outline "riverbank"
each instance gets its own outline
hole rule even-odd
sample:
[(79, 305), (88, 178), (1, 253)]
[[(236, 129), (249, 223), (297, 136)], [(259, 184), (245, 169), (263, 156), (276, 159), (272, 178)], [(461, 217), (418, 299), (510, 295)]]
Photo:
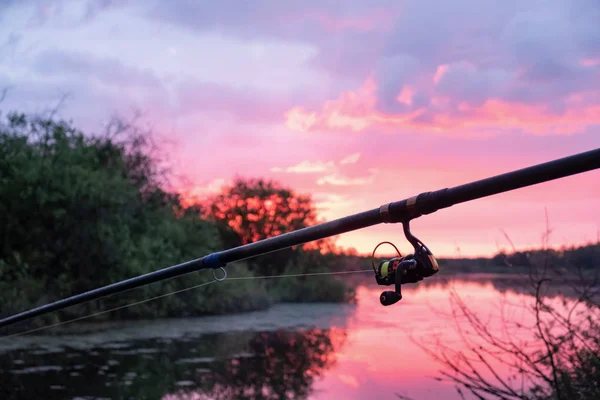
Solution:
[[(210, 271), (197, 272), (194, 277), (184, 277), (134, 290), (97, 301), (77, 306), (3, 329), (3, 335), (50, 325), (113, 309), (117, 309), (89, 319), (95, 322), (120, 321), (212, 316), (228, 314), (236, 314), (267, 310), (276, 304), (295, 303), (354, 303), (356, 299), (355, 286), (337, 276), (322, 275), (291, 277), (268, 279), (256, 279), (255, 275), (243, 267), (230, 269), (229, 278), (221, 282), (215, 282)], [(41, 304), (43, 299), (39, 299), (36, 303), (27, 304), (22, 310), (15, 307), (4, 307), (2, 314), (13, 314)], [(4, 292), (0, 296), (8, 305), (10, 296), (16, 296), (16, 293)], [(289, 270), (284, 274), (296, 274), (298, 270)], [(175, 291), (179, 292), (169, 296), (161, 296)], [(158, 296), (155, 300), (138, 303)], [(194, 288), (182, 292), (185, 288)], [(20, 304), (24, 304), (21, 297)]]

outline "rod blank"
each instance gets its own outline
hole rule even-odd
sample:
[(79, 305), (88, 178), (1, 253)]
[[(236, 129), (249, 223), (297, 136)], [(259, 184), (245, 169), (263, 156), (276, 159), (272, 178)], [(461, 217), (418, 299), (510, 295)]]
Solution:
[(593, 150), (458, 186), (420, 194), (411, 198), (383, 205), (378, 208), (341, 218), (220, 252), (105, 286), (29, 310), (0, 320), (0, 327), (4, 327), (48, 313), (124, 291), (199, 270), (219, 268), (229, 263), (243, 260), (309, 242), (383, 223), (403, 222), (461, 203), (533, 185), (600, 168), (600, 148)]

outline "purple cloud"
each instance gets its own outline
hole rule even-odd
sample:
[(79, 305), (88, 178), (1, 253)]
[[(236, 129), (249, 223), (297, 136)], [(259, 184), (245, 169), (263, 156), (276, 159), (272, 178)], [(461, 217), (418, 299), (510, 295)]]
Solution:
[[(457, 103), (464, 102), (477, 106), (491, 99), (546, 105), (549, 109), (559, 113), (565, 106), (562, 97), (588, 89), (591, 81), (598, 81), (598, 68), (582, 67), (580, 59), (600, 56), (600, 3), (590, 0), (577, 1), (557, 0), (546, 2), (541, 9), (538, 4), (524, 4), (516, 0), (505, 2), (487, 0), (476, 2), (462, 0), (450, 3), (414, 0), (405, 2), (400, 6), (391, 1), (349, 2), (342, 7), (335, 1), (313, 1), (294, 3), (261, 0), (251, 4), (227, 1), (216, 3), (183, 2), (176, 5), (160, 2), (148, 12), (155, 18), (198, 31), (215, 31), (246, 40), (273, 39), (309, 43), (319, 50), (309, 65), (347, 79), (355, 87), (370, 75), (378, 81), (377, 96), (378, 110), (387, 113), (404, 113), (419, 107), (428, 107), (434, 95), (451, 96)], [(432, 77), (440, 65), (448, 65), (448, 69), (436, 87), (429, 87), (422, 82), (424, 76)], [(397, 97), (407, 84), (414, 90), (412, 107), (398, 102)], [(339, 28), (333, 29), (336, 20)], [(425, 113), (418, 118), (427, 118)]]
[(76, 79), (95, 80), (97, 84), (110, 86), (125, 87), (140, 87), (155, 90), (161, 86), (160, 80), (150, 69), (139, 67), (130, 67), (115, 59), (101, 58), (92, 53), (74, 52), (64, 52), (56, 50), (47, 50), (39, 54), (33, 64), (33, 69), (47, 77), (52, 76), (67, 79), (75, 78)]
[[(301, 68), (326, 72), (331, 78), (329, 86), (319, 83), (320, 97), (329, 92), (334, 99), (342, 91), (355, 90), (372, 77), (376, 82), (376, 112), (404, 115), (416, 111), (413, 122), (434, 122), (439, 113), (474, 114), (475, 110), (465, 110), (465, 104), (476, 108), (491, 99), (545, 107), (551, 113), (560, 114), (569, 108), (570, 97), (587, 91), (584, 103), (589, 101), (600, 73), (600, 63), (581, 61), (600, 58), (600, 3), (592, 0), (575, 1), (555, 0), (545, 2), (543, 7), (536, 3), (508, 2), (460, 0), (451, 3), (411, 0), (400, 4), (390, 0), (367, 2), (350, 1), (341, 6), (338, 1), (279, 2), (274, 0), (199, 2), (189, 0), (176, 2), (85, 2), (73, 13), (84, 24), (120, 9), (167, 30), (186, 31), (189, 35), (216, 34), (244, 43), (269, 42), (307, 45), (317, 51)], [(92, 79), (103, 92), (107, 86), (125, 88), (132, 101), (172, 107), (183, 113), (197, 111), (228, 113), (246, 121), (280, 121), (285, 110), (297, 104), (309, 108), (319, 100), (308, 87), (286, 94), (265, 91), (242, 86), (202, 81), (201, 76), (165, 78), (153, 70), (135, 67), (90, 50), (90, 54), (58, 52), (47, 49), (35, 61), (34, 68), (41, 75), (67, 81), (67, 72), (76, 80)], [(64, 0), (54, 0), (35, 8), (45, 16), (69, 15)], [(438, 80), (433, 79), (440, 67), (445, 67)], [(116, 26), (125, 20), (116, 18)]]
[(489, 97), (503, 97), (503, 91), (510, 85), (512, 77), (508, 71), (499, 68), (479, 69), (475, 66), (467, 62), (462, 61), (450, 65), (437, 83), (436, 92), (445, 95), (468, 102), (469, 104), (477, 106), (483, 104)]
[(261, 93), (251, 89), (239, 89), (211, 83), (183, 82), (177, 88), (180, 115), (202, 111), (224, 112), (246, 122), (270, 123), (283, 121), (283, 113), (295, 103), (293, 95), (285, 97), (278, 94)]

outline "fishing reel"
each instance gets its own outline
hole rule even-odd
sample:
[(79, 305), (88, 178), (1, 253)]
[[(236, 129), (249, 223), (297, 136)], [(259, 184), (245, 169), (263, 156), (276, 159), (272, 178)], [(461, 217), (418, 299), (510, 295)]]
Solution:
[[(394, 304), (402, 299), (401, 288), (401, 284), (406, 283), (415, 283), (435, 274), (439, 271), (439, 266), (437, 261), (429, 249), (417, 238), (410, 231), (409, 221), (403, 222), (403, 229), (405, 236), (414, 248), (414, 254), (410, 254), (403, 257), (397, 247), (392, 242), (382, 242), (377, 245), (373, 251), (372, 258), (372, 264), (375, 274), (375, 279), (379, 285), (395, 285), (395, 291), (386, 291), (381, 294), (380, 301), (383, 306), (388, 306)], [(374, 257), (376, 249), (383, 244), (388, 244), (392, 245), (398, 254), (398, 256), (381, 262), (376, 269)]]

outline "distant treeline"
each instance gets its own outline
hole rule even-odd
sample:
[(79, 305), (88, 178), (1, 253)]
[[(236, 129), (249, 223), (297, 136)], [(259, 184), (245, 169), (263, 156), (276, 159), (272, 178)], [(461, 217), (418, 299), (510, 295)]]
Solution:
[[(200, 204), (185, 205), (180, 193), (166, 189), (169, 176), (155, 157), (149, 136), (120, 123), (114, 123), (102, 134), (85, 134), (66, 122), (12, 112), (0, 119), (0, 315), (4, 316), (81, 292), (252, 241), (318, 223), (316, 208), (309, 196), (300, 195), (273, 182), (256, 179), (239, 179), (216, 196)], [(102, 318), (125, 318), (203, 315), (259, 309), (280, 301), (348, 301), (353, 299), (353, 290), (343, 283), (330, 277), (306, 279), (228, 281), (103, 315)], [(287, 272), (306, 272), (330, 269), (338, 264), (334, 254), (326, 254), (332, 245), (331, 239), (257, 258), (229, 269), (230, 275), (272, 275)], [(212, 280), (211, 271), (202, 271), (109, 297), (51, 315), (51, 321), (62, 320), (125, 304)]]
[(473, 258), (439, 259), (442, 273), (527, 273), (531, 267), (542, 267), (546, 265), (555, 269), (557, 268), (573, 270), (592, 270), (600, 266), (600, 243), (580, 246), (563, 247), (559, 249), (535, 249), (510, 253), (501, 252), (490, 258)]
[[(452, 258), (436, 257), (440, 266), (439, 275), (445, 274), (468, 273), (505, 273), (509, 274), (522, 273), (528, 273), (532, 267), (539, 268), (545, 265), (554, 269), (563, 269), (587, 271), (597, 269), (600, 265), (600, 243), (579, 246), (563, 247), (559, 249), (534, 249), (509, 253), (505, 252), (500, 252), (491, 257), (461, 258)], [(352, 251), (335, 256), (336, 262), (331, 267), (336, 270), (351, 270), (369, 268), (371, 264), (371, 256), (359, 255)], [(376, 257), (376, 265), (386, 257)]]

